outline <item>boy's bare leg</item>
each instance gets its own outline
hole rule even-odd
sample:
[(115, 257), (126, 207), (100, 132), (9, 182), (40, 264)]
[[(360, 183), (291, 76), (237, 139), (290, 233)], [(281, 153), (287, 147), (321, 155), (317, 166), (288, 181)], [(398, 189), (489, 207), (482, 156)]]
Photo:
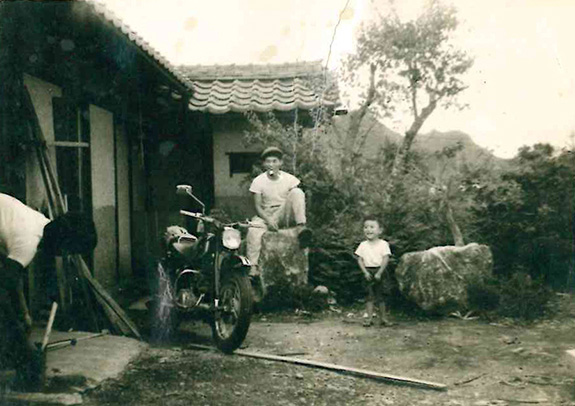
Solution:
[(374, 287), (372, 282), (368, 282), (367, 287), (366, 310), (368, 318), (364, 321), (363, 325), (366, 327), (371, 326), (373, 322), (374, 308)]
[(391, 326), (394, 324), (387, 318), (386, 306), (385, 304), (382, 300), (379, 304), (379, 325), (382, 326)]
[(369, 300), (368, 300), (366, 304), (367, 319), (364, 321), (363, 325), (367, 327), (372, 325), (373, 316), (374, 312), (374, 305), (373, 301)]

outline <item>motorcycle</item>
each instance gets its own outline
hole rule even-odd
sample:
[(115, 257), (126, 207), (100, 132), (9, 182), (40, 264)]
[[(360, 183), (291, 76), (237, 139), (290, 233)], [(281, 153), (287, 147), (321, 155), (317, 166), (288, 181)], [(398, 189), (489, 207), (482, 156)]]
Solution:
[(238, 253), (241, 243), (241, 228), (250, 226), (250, 222), (240, 222), (225, 224), (212, 217), (205, 215), (205, 205), (193, 194), (191, 185), (177, 185), (177, 194), (192, 197), (202, 208), (201, 213), (180, 210), (181, 214), (198, 221), (199, 236), (192, 235), (184, 227), (174, 226), (168, 227), (164, 236), (163, 254), (156, 271), (157, 289), (151, 299), (152, 330), (161, 335), (176, 329), (180, 321), (185, 318), (202, 319), (210, 323), (215, 344), (223, 353), (231, 353), (241, 345), (247, 334), (251, 319), (253, 306), (252, 289), (250, 281), (250, 261)]

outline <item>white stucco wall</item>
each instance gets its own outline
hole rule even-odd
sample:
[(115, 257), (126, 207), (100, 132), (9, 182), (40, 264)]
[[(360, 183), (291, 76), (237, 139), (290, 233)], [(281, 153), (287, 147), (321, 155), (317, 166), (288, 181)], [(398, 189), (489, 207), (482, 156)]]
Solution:
[(242, 141), (245, 124), (242, 117), (228, 116), (224, 115), (213, 118), (213, 132), (214, 142), (213, 149), (215, 201), (216, 207), (224, 209), (231, 215), (235, 217), (244, 217), (253, 215), (254, 211), (252, 205), (251, 195), (249, 192), (249, 183), (246, 183), (246, 174), (241, 173), (230, 176), (229, 153), (236, 152), (257, 152), (261, 149), (257, 147), (246, 148)]
[[(54, 141), (53, 111), (52, 102), (52, 97), (62, 97), (62, 90), (57, 86), (27, 74), (24, 74), (24, 83), (30, 94), (39, 122), (45, 140), (49, 143)], [(29, 153), (26, 165), (26, 203), (30, 206), (39, 209), (47, 206), (46, 191), (41, 174), (35, 153)], [(53, 164), (54, 171), (57, 170), (55, 163), (55, 147), (48, 147), (50, 159)]]
[(116, 129), (116, 157), (117, 195), (118, 227), (119, 261), (118, 266), (119, 272), (122, 277), (129, 277), (132, 275), (131, 252), (131, 232), (130, 225), (131, 221), (130, 204), (130, 196), (129, 141), (125, 129), (123, 125), (118, 125)]
[(246, 174), (235, 174), (230, 177), (229, 153), (236, 152), (246, 152), (255, 151), (252, 149), (246, 149), (243, 145), (241, 141), (242, 134), (237, 132), (226, 130), (214, 134), (214, 157), (215, 193), (216, 197), (243, 196), (247, 196), (247, 185), (241, 183), (245, 183)]
[(114, 138), (114, 118), (112, 113), (97, 106), (89, 105), (90, 123), (90, 138), (93, 216), (98, 232), (98, 244), (94, 252), (94, 275), (107, 287), (114, 283), (117, 272), (117, 243), (116, 198), (116, 173), (114, 158), (115, 151)]

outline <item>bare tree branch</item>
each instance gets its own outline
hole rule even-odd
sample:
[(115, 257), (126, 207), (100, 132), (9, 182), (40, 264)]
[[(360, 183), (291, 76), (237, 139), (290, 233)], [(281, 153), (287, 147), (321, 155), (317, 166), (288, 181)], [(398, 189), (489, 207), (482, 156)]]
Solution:
[[(370, 107), (373, 103), (376, 95), (375, 76), (377, 69), (377, 64), (370, 64), (370, 76), (368, 92), (364, 101), (359, 109), (350, 115), (350, 118), (347, 133), (345, 138), (344, 153), (347, 153), (347, 157), (345, 158), (344, 167), (349, 167), (353, 164), (357, 154), (358, 145), (362, 144), (361, 140), (357, 140), (360, 134), (360, 127), (363, 119), (366, 115)], [(365, 133), (361, 136), (365, 137)]]

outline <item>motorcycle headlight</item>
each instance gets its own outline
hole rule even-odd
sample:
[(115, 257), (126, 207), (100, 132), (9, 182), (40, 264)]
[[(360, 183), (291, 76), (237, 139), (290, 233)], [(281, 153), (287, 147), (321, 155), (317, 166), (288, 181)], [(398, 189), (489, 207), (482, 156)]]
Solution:
[(239, 230), (227, 226), (224, 230), (222, 240), (224, 247), (228, 249), (234, 250), (239, 248), (241, 243), (241, 234)]

